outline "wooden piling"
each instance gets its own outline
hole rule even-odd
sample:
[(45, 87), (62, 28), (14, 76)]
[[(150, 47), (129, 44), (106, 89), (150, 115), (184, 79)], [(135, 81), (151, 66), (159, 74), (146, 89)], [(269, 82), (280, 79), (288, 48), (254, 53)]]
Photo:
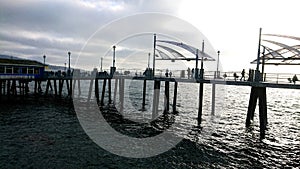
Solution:
[(267, 122), (267, 108), (266, 91), (266, 87), (252, 87), (251, 90), (249, 102), (247, 115), (246, 120), (246, 127), (249, 127), (251, 123), (251, 120), (253, 120), (255, 110), (257, 103), (257, 98), (259, 101), (259, 112), (260, 130), (260, 139), (264, 139), (265, 137), (265, 133)]
[(170, 105), (169, 100), (169, 81), (165, 81), (165, 90), (164, 105), (164, 113), (168, 113), (169, 111), (169, 103)]
[(123, 114), (124, 106), (124, 93), (125, 83), (125, 79), (121, 78), (119, 80), (119, 113)]
[(246, 120), (246, 125), (247, 129), (249, 126), (250, 128), (251, 120), (253, 120), (255, 110), (257, 102), (258, 95), (256, 91), (255, 92), (255, 87), (252, 87), (251, 89), (249, 102), (248, 107), (247, 115)]
[(46, 88), (45, 95), (47, 95), (49, 90), (50, 84), (50, 79), (47, 80)]
[(106, 83), (106, 79), (104, 79), (103, 82), (102, 92), (101, 99), (101, 104), (99, 105), (104, 106), (104, 99), (105, 95)]
[(82, 95), (81, 94), (80, 79), (79, 81), (79, 79), (77, 80), (78, 84), (78, 96)]
[(61, 79), (59, 81), (59, 97), (63, 96), (62, 95), (62, 92), (64, 81), (65, 80)]
[(6, 86), (6, 80), (4, 80), (3, 83), (3, 93), (5, 96)]
[(93, 86), (93, 81), (95, 80), (91, 79), (89, 88), (88, 97), (88, 103), (90, 101), (91, 97), (92, 90)]
[[(22, 96), (26, 95), (25, 94), (25, 82), (23, 80), (21, 83), (22, 92)], [(17, 91), (15, 87), (15, 92), (17, 95)]]
[(10, 84), (10, 80), (7, 80), (7, 95), (10, 96), (10, 86), (11, 88)]
[(56, 97), (57, 95), (57, 86), (56, 79), (54, 79), (54, 93)]
[(72, 98), (73, 94), (72, 95), (73, 91), (73, 82), (72, 77), (70, 80), (69, 93), (70, 98)]
[(12, 95), (17, 95), (17, 88), (16, 90), (17, 87), (16, 80), (12, 80), (12, 81), (11, 89)]
[(24, 91), (23, 93), (23, 89), (22, 86), (23, 88), (21, 80), (17, 81), (19, 82), (19, 92), (20, 96), (23, 95)]
[(211, 115), (215, 115), (215, 95), (216, 85), (213, 81), (212, 83), (212, 96), (211, 111)]
[(0, 97), (2, 94), (2, 89), (3, 87), (2, 88), (3, 84), (2, 86), (3, 82), (4, 81), (0, 80)]
[(70, 89), (69, 80), (66, 79), (66, 83), (67, 87), (68, 96), (72, 96), (70, 94)]
[(27, 80), (25, 83), (25, 95), (27, 96), (29, 93), (29, 82)]
[(198, 124), (200, 127), (202, 120), (202, 114), (203, 100), (203, 84), (204, 83), (200, 82), (199, 89), (199, 96), (198, 111), (198, 116), (197, 121), (198, 119)]
[(98, 104), (99, 102), (99, 81), (96, 77), (95, 82), (95, 88), (94, 92), (95, 90), (95, 96)]
[(114, 92), (114, 98), (113, 102), (115, 105), (116, 101), (116, 98), (118, 86), (118, 80), (116, 77), (115, 81)]
[(38, 81), (38, 92), (41, 93), (42, 91), (41, 82), (43, 81), (39, 80)]
[(154, 82), (154, 89), (153, 100), (153, 104), (152, 119), (154, 120), (158, 115), (159, 100), (160, 88), (160, 81), (156, 80)]
[(174, 83), (174, 90), (173, 105), (173, 113), (178, 113), (176, 109), (177, 99), (177, 93), (178, 83), (176, 80)]
[(111, 94), (111, 79), (108, 79), (108, 93), (109, 97), (108, 95), (109, 99), (109, 103), (110, 105), (112, 101)]
[(147, 80), (145, 79), (143, 83), (143, 95), (142, 106), (142, 110), (146, 110), (145, 109), (146, 100), (145, 102), (146, 99), (146, 88)]
[(34, 80), (34, 94), (37, 94), (37, 89), (38, 85), (37, 82), (38, 84), (37, 80)]
[(74, 92), (76, 85), (76, 79), (73, 79), (72, 89), (71, 93), (73, 93), (71, 95), (73, 99), (74, 95), (75, 90)]

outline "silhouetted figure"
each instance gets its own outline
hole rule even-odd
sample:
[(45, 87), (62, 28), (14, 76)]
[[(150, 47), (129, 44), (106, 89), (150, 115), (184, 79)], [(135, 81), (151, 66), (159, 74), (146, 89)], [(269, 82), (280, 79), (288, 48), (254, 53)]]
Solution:
[(194, 67), (192, 70), (192, 78), (194, 78)]
[(295, 74), (292, 79), (292, 80), (295, 85), (296, 81), (298, 81), (298, 79), (296, 75), (297, 74)]
[(242, 78), (245, 82), (245, 69), (243, 69), (241, 73), (241, 77), (240, 81), (242, 81)]
[(188, 79), (190, 79), (191, 73), (191, 69), (189, 67), (187, 70), (188, 75)]
[(234, 73), (233, 75), (235, 82), (238, 77), (236, 73)]
[(248, 81), (253, 81), (254, 70), (253, 69), (249, 69), (249, 74)]
[(227, 77), (226, 71), (223, 75), (224, 81)]
[(172, 76), (172, 72), (170, 70), (169, 75), (171, 79)]
[(169, 73), (167, 72), (169, 72), (167, 68), (166, 71), (165, 76), (168, 77)]

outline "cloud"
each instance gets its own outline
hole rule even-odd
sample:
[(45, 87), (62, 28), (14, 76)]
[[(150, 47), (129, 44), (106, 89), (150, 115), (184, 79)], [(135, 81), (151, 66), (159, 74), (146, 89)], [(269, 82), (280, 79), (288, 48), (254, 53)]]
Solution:
[[(79, 54), (81, 49), (92, 34), (102, 26), (116, 19), (142, 12), (155, 12), (175, 13), (178, 3), (170, 0), (165, 1), (155, 0), (151, 1), (135, 0), (128, 1), (122, 0), (69, 0), (65, 1), (55, 0), (45, 0), (41, 1), (35, 0), (24, 0), (20, 1), (0, 1), (0, 45), (0, 53), (9, 53), (14, 54), (20, 57), (33, 58), (38, 58), (45, 54), (49, 57), (46, 59), (53, 64), (62, 64), (65, 59), (66, 52), (71, 51), (74, 58)], [(94, 48), (92, 52), (99, 52), (109, 50), (104, 48), (108, 42), (98, 39), (90, 46)], [(135, 25), (128, 25), (122, 28), (117, 28), (105, 36), (112, 36), (122, 29), (131, 29), (132, 26), (138, 27), (145, 26), (137, 24)], [(75, 58), (71, 61), (75, 64)], [(91, 53), (86, 53), (86, 55), (91, 55)]]

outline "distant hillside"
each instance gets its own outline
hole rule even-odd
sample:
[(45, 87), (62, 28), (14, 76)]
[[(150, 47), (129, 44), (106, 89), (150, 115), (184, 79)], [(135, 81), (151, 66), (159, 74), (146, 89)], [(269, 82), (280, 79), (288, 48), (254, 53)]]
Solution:
[[(42, 65), (44, 64), (40, 62), (35, 60), (25, 59), (13, 56), (11, 56), (0, 54), (0, 61), (1, 63), (1, 59), (7, 59), (18, 60), (31, 61), (42, 64)], [(63, 66), (50, 65), (46, 64), (47, 65), (47, 69), (45, 70), (56, 71), (60, 70), (62, 71), (66, 71), (64, 70), (69, 68), (66, 68)]]
[[(1, 55), (0, 53), (0, 59), (12, 59), (17, 60), (22, 58), (15, 57), (15, 56)], [(21, 59), (23, 60), (25, 60), (25, 59)]]

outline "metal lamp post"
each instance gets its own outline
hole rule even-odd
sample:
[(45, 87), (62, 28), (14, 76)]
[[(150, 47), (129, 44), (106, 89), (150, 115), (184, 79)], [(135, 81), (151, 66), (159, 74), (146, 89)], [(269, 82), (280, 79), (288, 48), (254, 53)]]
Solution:
[(115, 67), (115, 52), (116, 46), (113, 46), (113, 67)]
[(150, 66), (150, 57), (151, 53), (148, 53), (148, 69)]
[(43, 55), (44, 63), (44, 69), (45, 67), (45, 63), (46, 55)]
[(70, 65), (70, 58), (71, 52), (69, 51), (68, 53), (69, 59), (68, 71), (68, 75), (69, 77), (71, 72)]
[(219, 72), (219, 59), (220, 51), (217, 51), (218, 56), (217, 61), (217, 78), (219, 78), (220, 77)]

